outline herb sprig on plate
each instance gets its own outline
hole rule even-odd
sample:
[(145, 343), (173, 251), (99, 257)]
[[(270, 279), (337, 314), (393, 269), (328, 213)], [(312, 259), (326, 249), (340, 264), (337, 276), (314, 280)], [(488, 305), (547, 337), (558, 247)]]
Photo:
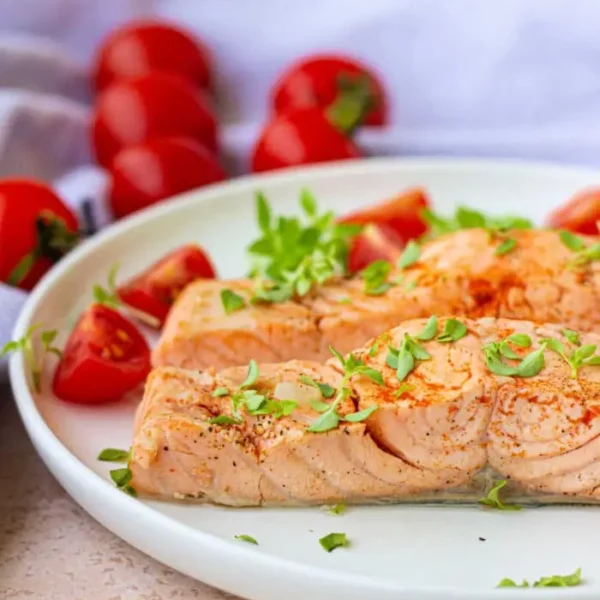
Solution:
[(568, 248), (574, 252), (573, 258), (569, 261), (568, 266), (575, 268), (581, 268), (593, 261), (600, 260), (600, 242), (595, 243), (588, 247), (582, 238), (569, 231), (563, 230), (558, 233), (562, 243)]
[(514, 580), (507, 578), (501, 580), (497, 587), (500, 588), (527, 588), (531, 587), (535, 588), (552, 587), (574, 587), (582, 584), (581, 570), (580, 568), (570, 574), (566, 575), (561, 575), (543, 576), (532, 584), (531, 586), (527, 580), (523, 580), (521, 584), (517, 584)]
[(519, 505), (504, 504), (499, 497), (500, 490), (507, 485), (507, 480), (502, 480), (498, 482), (491, 488), (486, 497), (480, 499), (478, 503), (498, 510), (509, 511), (517, 511), (522, 509)]
[[(543, 341), (538, 349), (532, 351), (522, 358), (510, 347), (509, 342), (520, 347), (529, 347), (533, 344), (530, 337), (524, 334), (513, 334), (504, 340), (497, 342), (491, 342), (483, 346), (483, 349), (486, 365), (490, 372), (501, 376), (532, 377), (540, 373), (545, 365), (544, 351), (548, 345)], [(514, 366), (506, 362), (504, 358), (520, 362)]]

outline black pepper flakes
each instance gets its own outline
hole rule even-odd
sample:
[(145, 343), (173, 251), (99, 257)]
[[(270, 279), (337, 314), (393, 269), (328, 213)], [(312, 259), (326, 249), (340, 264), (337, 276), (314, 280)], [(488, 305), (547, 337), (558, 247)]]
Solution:
[(480, 540), (478, 541), (485, 542), (486, 540), (486, 538), (481, 537), (477, 538)]

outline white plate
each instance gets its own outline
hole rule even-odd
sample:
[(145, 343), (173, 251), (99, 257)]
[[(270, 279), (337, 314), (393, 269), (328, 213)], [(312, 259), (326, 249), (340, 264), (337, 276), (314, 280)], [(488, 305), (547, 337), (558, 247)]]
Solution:
[[(80, 505), (111, 531), (153, 557), (193, 577), (240, 596), (258, 600), (356, 599), (370, 597), (376, 600), (523, 597), (519, 590), (495, 590), (502, 577), (534, 579), (543, 575), (568, 573), (580, 566), (588, 583), (576, 588), (529, 591), (537, 598), (600, 598), (598, 555), (599, 508), (566, 508), (525, 509), (519, 513), (493, 513), (473, 507), (400, 506), (354, 508), (342, 517), (329, 516), (319, 509), (230, 509), (136, 500), (116, 490), (108, 478), (109, 465), (94, 460), (100, 448), (130, 446), (133, 403), (87, 408), (58, 402), (47, 393), (35, 398), (29, 393), (22, 357), (15, 356), (10, 363), (11, 379), (19, 410), (36, 448), (55, 476)], [(85, 243), (48, 275), (29, 298), (15, 329), (16, 338), (36, 321), (65, 332), (90, 299), (93, 284), (104, 281), (111, 265), (120, 260), (127, 277), (183, 242), (199, 241), (208, 249), (223, 277), (244, 274), (244, 246), (255, 236), (253, 192), (261, 188), (280, 213), (296, 212), (299, 189), (308, 185), (323, 206), (341, 212), (380, 201), (411, 185), (424, 185), (432, 195), (436, 209), (449, 212), (459, 202), (491, 212), (523, 214), (538, 220), (580, 188), (600, 182), (600, 171), (509, 162), (434, 160), (374, 160), (299, 170), (245, 179), (191, 193), (124, 221)], [(354, 546), (327, 554), (319, 547), (318, 538), (334, 531), (346, 532)], [(256, 547), (232, 539), (239, 532), (255, 536), (261, 544)]]

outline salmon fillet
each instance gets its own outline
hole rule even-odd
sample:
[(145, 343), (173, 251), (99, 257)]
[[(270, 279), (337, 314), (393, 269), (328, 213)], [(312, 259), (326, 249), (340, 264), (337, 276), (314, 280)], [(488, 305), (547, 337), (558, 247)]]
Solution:
[[(339, 361), (333, 358), (324, 363), (304, 360), (262, 365), (250, 387), (245, 384), (247, 366), (199, 372), (172, 367), (159, 367), (150, 374), (136, 418), (131, 458), (132, 485), (140, 495), (165, 498), (194, 499), (233, 506), (302, 505), (428, 500), (476, 500), (485, 495), (494, 479), (510, 479), (509, 493), (526, 501), (593, 501), (600, 492), (600, 366), (581, 366), (574, 379), (571, 366), (560, 354), (547, 347), (542, 352), (546, 365), (534, 376), (510, 376), (490, 371), (488, 353), (501, 347), (506, 355), (524, 357), (541, 348), (547, 338), (560, 341), (569, 354), (590, 344), (600, 345), (600, 335), (588, 333), (569, 343), (561, 325), (485, 317), (460, 321), (467, 327), (465, 335), (455, 340), (438, 340), (449, 319), (439, 319), (438, 334), (423, 342), (426, 319), (411, 320), (380, 335), (349, 355), (361, 369), (372, 369), (370, 376), (359, 373), (348, 379)], [(232, 399), (244, 388), (279, 406), (291, 396), (298, 404), (289, 414), (257, 414), (244, 405), (235, 407)], [(338, 423), (325, 432), (310, 431), (343, 385), (348, 386), (337, 407)], [(394, 357), (407, 342), (420, 346), (412, 368), (401, 378)], [(527, 340), (526, 347), (505, 341), (516, 334)], [(514, 368), (520, 361), (504, 357), (504, 368)], [(359, 411), (371, 411), (363, 421), (351, 417)], [(231, 419), (228, 423), (214, 423), (214, 419)]]
[[(381, 296), (365, 295), (363, 280), (356, 278), (322, 286), (314, 293), (298, 300), (274, 304), (251, 304), (252, 283), (246, 280), (228, 281), (198, 281), (189, 285), (180, 296), (170, 313), (153, 356), (153, 366), (177, 366), (199, 370), (212, 366), (218, 369), (247, 363), (252, 358), (260, 362), (284, 361), (294, 359), (325, 360), (331, 343), (343, 353), (359, 347), (367, 340), (409, 319), (421, 318), (433, 314), (462, 315), (473, 318), (488, 316), (559, 323), (585, 332), (600, 327), (600, 261), (591, 261), (575, 269), (571, 266), (575, 253), (562, 243), (557, 232), (542, 230), (520, 230), (509, 233), (515, 241), (514, 250), (502, 255), (495, 254), (501, 240), (492, 238), (486, 230), (469, 229), (450, 234), (424, 245), (419, 260), (409, 268), (391, 274), (388, 280), (396, 283)], [(224, 289), (231, 289), (245, 299), (246, 307), (226, 315), (219, 296)], [(586, 244), (596, 243), (599, 238), (587, 237)]]

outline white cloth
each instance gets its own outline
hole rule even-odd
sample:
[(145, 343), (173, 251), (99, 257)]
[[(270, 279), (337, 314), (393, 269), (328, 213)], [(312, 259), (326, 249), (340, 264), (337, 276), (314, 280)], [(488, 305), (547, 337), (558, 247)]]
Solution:
[[(268, 92), (279, 73), (296, 57), (319, 51), (338, 51), (353, 55), (378, 69), (389, 93), (391, 126), (384, 130), (364, 131), (359, 139), (371, 154), (412, 154), (514, 156), (596, 164), (600, 155), (600, 2), (594, 0), (505, 0), (493, 3), (488, 0), (285, 0), (0, 0), (0, 176), (23, 175), (53, 181), (67, 201), (78, 208), (82, 199), (93, 197), (96, 215), (102, 225), (111, 220), (103, 197), (107, 181), (102, 171), (91, 166), (88, 136), (91, 94), (90, 71), (95, 49), (109, 30), (131, 18), (152, 15), (169, 18), (197, 33), (213, 51), (225, 162), (234, 174), (246, 169), (248, 154), (261, 123), (268, 114)], [(25, 295), (0, 284), (0, 345), (10, 338), (10, 331)]]

